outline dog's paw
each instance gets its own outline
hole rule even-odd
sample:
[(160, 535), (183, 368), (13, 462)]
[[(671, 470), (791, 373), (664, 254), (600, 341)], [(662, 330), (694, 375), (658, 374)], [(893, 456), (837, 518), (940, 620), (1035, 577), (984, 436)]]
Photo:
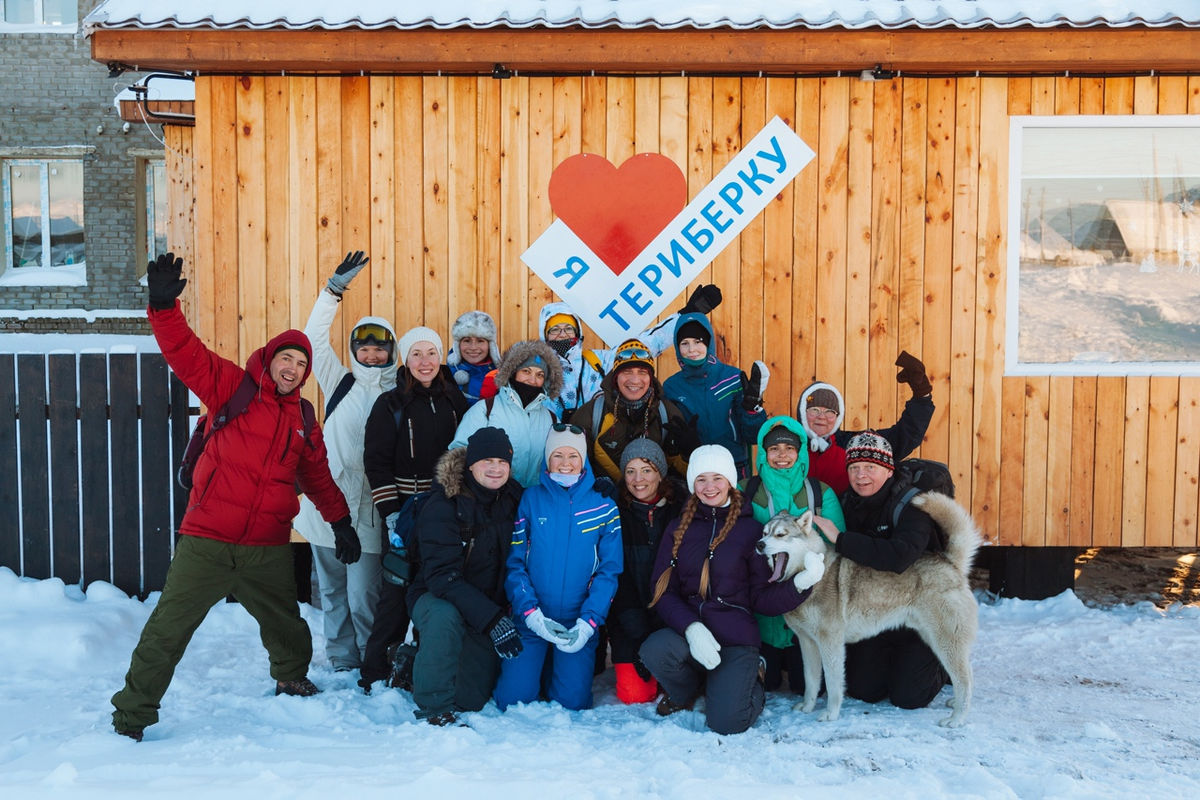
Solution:
[(840, 715), (840, 712), (828, 708), (818, 716), (820, 722), (828, 722), (837, 721)]
[(958, 728), (963, 726), (966, 720), (964, 715), (953, 714), (948, 717), (938, 721), (939, 726), (950, 728)]
[(795, 703), (792, 710), (800, 711), (804, 713), (810, 713), (814, 711), (816, 705), (816, 701), (806, 702), (803, 699)]

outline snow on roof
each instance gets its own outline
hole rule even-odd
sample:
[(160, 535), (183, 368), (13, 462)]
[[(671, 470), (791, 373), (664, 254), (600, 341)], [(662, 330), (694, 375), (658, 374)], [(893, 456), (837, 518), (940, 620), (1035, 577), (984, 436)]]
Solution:
[(106, 0), (84, 18), (84, 30), (130, 28), (257, 29), (317, 29), (520, 28), (545, 27), (695, 29), (806, 28), (810, 29), (1048, 27), (1200, 26), (1200, 4), (1194, 0), (1146, 0), (1136, 3), (1125, 0), (748, 0), (709, 2), (694, 0), (456, 0), (349, 0), (259, 0), (249, 5), (240, 0)]

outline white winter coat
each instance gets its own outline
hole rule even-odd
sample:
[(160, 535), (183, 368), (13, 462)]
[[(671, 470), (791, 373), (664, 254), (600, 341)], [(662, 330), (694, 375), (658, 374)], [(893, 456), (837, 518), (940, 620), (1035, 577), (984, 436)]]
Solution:
[[(330, 330), (339, 305), (338, 297), (323, 289), (318, 296), (304, 330), (313, 347), (312, 370), (327, 401), (347, 373), (353, 373), (355, 382), (323, 424), (323, 429), (330, 470), (349, 507), (353, 523), (365, 553), (381, 553), (381, 523), (376, 513), (363, 465), (364, 433), (367, 418), (377, 397), (396, 386), (397, 366), (395, 362), (383, 367), (365, 366), (352, 358), (348, 369), (338, 358), (330, 343)], [(302, 497), (300, 511), (292, 524), (311, 544), (334, 548), (334, 535), (309, 498)], [(395, 337), (394, 327), (381, 317), (368, 316), (361, 319), (354, 325), (375, 324), (385, 327)]]

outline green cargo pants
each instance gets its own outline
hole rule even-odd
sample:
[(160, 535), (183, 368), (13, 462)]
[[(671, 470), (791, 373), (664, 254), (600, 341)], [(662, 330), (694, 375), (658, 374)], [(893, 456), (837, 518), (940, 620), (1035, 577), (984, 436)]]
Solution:
[(132, 657), (124, 688), (112, 696), (114, 729), (125, 731), (139, 730), (158, 721), (159, 703), (189, 642), (211, 607), (232, 593), (259, 624), (261, 640), (269, 655), (271, 678), (285, 681), (305, 678), (312, 653), (312, 639), (307, 625), (299, 615), (290, 545), (254, 546), (232, 544), (188, 535), (180, 536), (159, 602), (146, 623)]

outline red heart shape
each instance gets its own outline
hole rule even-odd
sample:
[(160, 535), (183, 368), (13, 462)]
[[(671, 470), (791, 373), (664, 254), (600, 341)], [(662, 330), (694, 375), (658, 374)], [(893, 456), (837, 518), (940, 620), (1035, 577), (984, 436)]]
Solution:
[(686, 179), (679, 167), (670, 159), (660, 154), (645, 153), (632, 156), (617, 168), (601, 155), (581, 154), (567, 158), (552, 172), (548, 190), (552, 211), (618, 276), (630, 263), (678, 214), (686, 204), (687, 194)]

